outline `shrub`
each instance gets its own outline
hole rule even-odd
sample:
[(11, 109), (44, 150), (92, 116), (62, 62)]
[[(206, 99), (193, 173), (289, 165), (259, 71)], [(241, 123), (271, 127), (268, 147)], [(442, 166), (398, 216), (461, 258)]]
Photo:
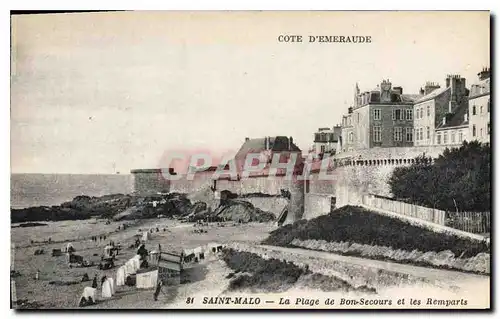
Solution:
[(400, 249), (408, 251), (417, 250), (425, 252), (430, 251), (440, 252), (446, 250), (452, 251), (456, 256), (471, 257), (483, 252), (489, 252), (489, 246), (484, 242), (469, 239), (446, 233), (439, 233), (407, 223), (398, 219), (378, 214), (360, 207), (345, 206), (327, 215), (320, 216), (314, 219), (307, 221), (302, 220), (275, 230), (271, 232), (268, 238), (264, 240), (263, 244), (282, 246), (289, 246), (293, 239), (308, 240), (324, 240), (328, 242), (345, 242), (372, 245), (386, 246), (395, 249)]
[(491, 149), (489, 145), (474, 141), (469, 143), (465, 142), (458, 148), (446, 149), (432, 164), (423, 157), (418, 157), (413, 165), (406, 167), (399, 167), (395, 169), (389, 181), (391, 191), (396, 198), (419, 205), (449, 211), (491, 211)]

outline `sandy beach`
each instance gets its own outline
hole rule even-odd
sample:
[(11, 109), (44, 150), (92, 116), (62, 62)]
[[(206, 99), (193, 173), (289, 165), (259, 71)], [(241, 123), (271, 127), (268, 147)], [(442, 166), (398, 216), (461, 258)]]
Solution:
[[(113, 222), (107, 226), (103, 221), (89, 220), (79, 221), (48, 222), (46, 226), (12, 228), (13, 257), (13, 269), (22, 275), (15, 278), (17, 300), (25, 299), (38, 302), (41, 308), (68, 308), (77, 307), (79, 298), (85, 286), (90, 286), (92, 282), (87, 282), (69, 285), (58, 286), (48, 283), (52, 281), (79, 281), (85, 273), (92, 279), (96, 274), (100, 279), (103, 275), (115, 277), (117, 268), (135, 255), (137, 249), (128, 249), (139, 229), (155, 229), (151, 239), (145, 244), (148, 250), (156, 249), (160, 243), (163, 251), (179, 252), (183, 249), (197, 247), (211, 242), (230, 243), (234, 241), (256, 243), (264, 239), (275, 226), (270, 224), (254, 223), (242, 224), (226, 223), (223, 228), (215, 223), (204, 227), (207, 233), (194, 233), (193, 224), (167, 219), (140, 220), (136, 225), (121, 231), (113, 232), (124, 222)], [(200, 265), (199, 278), (193, 278), (194, 282), (175, 287), (164, 287), (158, 301), (153, 302), (153, 290), (140, 290), (133, 287), (119, 287), (116, 295), (91, 307), (100, 308), (156, 308), (169, 307), (183, 301), (186, 296), (217, 287), (216, 289), (223, 290), (222, 279), (231, 272), (221, 261), (213, 260)], [(57, 257), (51, 257), (51, 249), (59, 249), (71, 242), (75, 248), (77, 254), (97, 264), (105, 246), (110, 240), (121, 244), (123, 248), (117, 258), (113, 269), (99, 271), (96, 266), (85, 268), (69, 268), (64, 254)], [(90, 240), (91, 236), (109, 233), (106, 239), (97, 243)], [(50, 238), (58, 243), (46, 244), (30, 244), (30, 240), (41, 241)], [(44, 249), (44, 255), (34, 255), (35, 249)], [(33, 279), (38, 269), (39, 280)], [(158, 226), (159, 232), (155, 232)]]

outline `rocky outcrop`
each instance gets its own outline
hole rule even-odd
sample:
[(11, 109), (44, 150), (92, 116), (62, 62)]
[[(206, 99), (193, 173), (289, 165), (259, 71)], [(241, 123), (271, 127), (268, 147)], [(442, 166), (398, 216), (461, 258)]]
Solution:
[(46, 221), (75, 220), (81, 220), (93, 217), (120, 220), (148, 218), (156, 218), (159, 214), (167, 217), (188, 214), (192, 206), (190, 202), (185, 195), (172, 193), (163, 195), (149, 196), (146, 197), (142, 196), (118, 194), (108, 195), (98, 197), (80, 196), (75, 197), (72, 201), (66, 202), (58, 206), (46, 206), (32, 207), (20, 209), (11, 209), (11, 223), (23, 222)]

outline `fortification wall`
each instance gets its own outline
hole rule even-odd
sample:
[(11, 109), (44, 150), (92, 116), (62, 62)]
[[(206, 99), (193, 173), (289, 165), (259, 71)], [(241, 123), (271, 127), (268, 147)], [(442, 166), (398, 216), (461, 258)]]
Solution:
[(251, 197), (249, 198), (245, 198), (245, 200), (253, 204), (253, 206), (265, 211), (272, 213), (277, 218), (288, 203), (288, 199), (281, 197)]
[(335, 195), (331, 194), (332, 195), (307, 193), (304, 199), (304, 212), (303, 219), (309, 220), (317, 217), (323, 215), (330, 213), (335, 203)]
[[(287, 180), (284, 176), (272, 177), (263, 176), (246, 178), (238, 181), (224, 179), (213, 182), (212, 177), (213, 172), (198, 172), (193, 180), (186, 180), (184, 175), (178, 180), (168, 182), (161, 175), (142, 172), (136, 172), (134, 185), (136, 191), (164, 191), (190, 193), (203, 187), (214, 186), (217, 191), (227, 190), (237, 194), (261, 193), (272, 195), (279, 195), (282, 190), (288, 190), (291, 194), (289, 212), (285, 223), (296, 221), (304, 216), (308, 218), (328, 211), (326, 202), (328, 198), (335, 197), (336, 207), (340, 207), (347, 204), (362, 204), (363, 195), (370, 194), (392, 197), (388, 181), (396, 167), (412, 165), (416, 157), (423, 155), (427, 157), (436, 158), (447, 148), (443, 146), (421, 146), (415, 147), (377, 148), (339, 154), (332, 159), (335, 163), (335, 168), (326, 173), (327, 179), (323, 179), (320, 173), (313, 170), (309, 182), (295, 180)], [(315, 199), (321, 202), (317, 204), (313, 203)], [(326, 195), (321, 198), (317, 195)], [(305, 197), (306, 193), (312, 195)]]
[(140, 169), (131, 171), (133, 178), (134, 188), (134, 192), (145, 195), (150, 194), (162, 193), (166, 193), (170, 192), (170, 182), (164, 178), (162, 174), (160, 169)]
[(175, 180), (171, 180), (171, 192), (182, 193), (189, 193), (194, 192), (206, 187), (213, 186), (213, 182), (212, 177), (213, 172), (198, 172), (193, 176), (192, 180), (188, 180), (186, 175), (178, 175)]
[(333, 157), (338, 160), (351, 158), (357, 161), (362, 160), (375, 160), (404, 159), (410, 160), (415, 158), (418, 156), (423, 155), (434, 158), (443, 153), (447, 146), (415, 146), (413, 147), (403, 147), (381, 148), (377, 148), (365, 149), (356, 151), (339, 153)]
[(260, 193), (272, 195), (278, 195), (281, 193), (281, 189), (289, 190), (289, 186), (290, 182), (283, 177), (272, 177), (263, 176), (259, 177), (251, 177), (242, 179), (238, 181), (224, 180), (217, 180), (216, 185), (217, 190), (221, 191), (224, 190), (228, 190), (239, 195), (244, 194), (256, 193)]
[(335, 195), (337, 198), (337, 207), (349, 204), (362, 204), (362, 196), (369, 193), (388, 197), (392, 197), (392, 193), (389, 186), (388, 182), (393, 172), (396, 167), (408, 166), (413, 163), (416, 157), (424, 155), (425, 157), (436, 158), (447, 148), (444, 146), (420, 146), (418, 147), (374, 148), (373, 149), (347, 153), (342, 153), (335, 157), (337, 161), (338, 165), (335, 169)]

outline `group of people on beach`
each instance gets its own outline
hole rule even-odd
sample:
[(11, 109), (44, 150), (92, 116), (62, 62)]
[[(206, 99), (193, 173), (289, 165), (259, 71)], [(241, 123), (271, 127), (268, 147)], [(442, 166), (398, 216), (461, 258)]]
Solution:
[(92, 236), (91, 239), (92, 241), (97, 242), (98, 242), (106, 240), (106, 235), (102, 235), (98, 236)]

